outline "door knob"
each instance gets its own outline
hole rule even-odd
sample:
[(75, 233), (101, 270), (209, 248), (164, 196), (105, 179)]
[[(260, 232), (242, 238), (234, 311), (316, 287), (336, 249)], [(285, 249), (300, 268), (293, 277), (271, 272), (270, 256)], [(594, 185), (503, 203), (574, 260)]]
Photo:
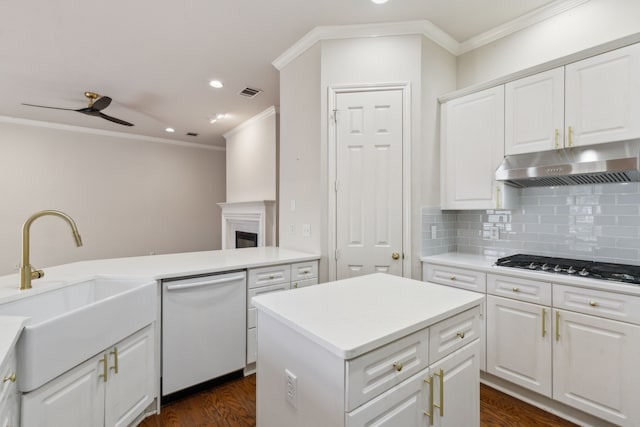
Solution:
[(400, 258), (400, 254), (397, 252), (393, 252), (391, 256), (392, 256), (392, 259), (397, 260)]

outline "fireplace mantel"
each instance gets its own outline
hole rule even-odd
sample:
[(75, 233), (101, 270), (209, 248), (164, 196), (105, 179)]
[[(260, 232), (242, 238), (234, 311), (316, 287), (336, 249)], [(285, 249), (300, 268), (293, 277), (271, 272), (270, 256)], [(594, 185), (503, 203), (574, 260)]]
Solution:
[(272, 200), (265, 200), (263, 201), (229, 202), (225, 203), (218, 203), (222, 210), (222, 249), (228, 249), (235, 248), (235, 231), (244, 231), (258, 234), (258, 246), (275, 246), (276, 226), (275, 216), (276, 210), (276, 202)]

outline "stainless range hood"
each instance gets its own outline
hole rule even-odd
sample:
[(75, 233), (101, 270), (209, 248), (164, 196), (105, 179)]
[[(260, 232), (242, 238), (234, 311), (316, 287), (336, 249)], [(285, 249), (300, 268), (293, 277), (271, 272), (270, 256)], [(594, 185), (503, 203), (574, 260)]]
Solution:
[(495, 173), (496, 180), (518, 187), (553, 186), (605, 183), (636, 182), (640, 181), (640, 139), (588, 146), (506, 156)]

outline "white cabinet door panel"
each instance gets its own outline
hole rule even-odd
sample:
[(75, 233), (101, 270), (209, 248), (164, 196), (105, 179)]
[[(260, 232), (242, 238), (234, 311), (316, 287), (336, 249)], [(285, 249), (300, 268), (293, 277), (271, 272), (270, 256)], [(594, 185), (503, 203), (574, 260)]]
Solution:
[(564, 66), (551, 70), (505, 84), (505, 154), (509, 155), (550, 150), (563, 147), (564, 110)]
[[(589, 145), (640, 137), (640, 78), (640, 43), (570, 64), (566, 66), (566, 79), (565, 122), (567, 129), (571, 127), (571, 146)], [(567, 135), (567, 145), (569, 145), (569, 135)]]

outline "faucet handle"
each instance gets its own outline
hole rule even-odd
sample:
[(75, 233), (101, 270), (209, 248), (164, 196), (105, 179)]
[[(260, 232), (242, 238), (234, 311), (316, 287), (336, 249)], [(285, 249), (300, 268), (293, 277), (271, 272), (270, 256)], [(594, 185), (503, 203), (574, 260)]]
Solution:
[(38, 270), (33, 268), (33, 266), (29, 266), (31, 267), (31, 278), (34, 279), (38, 279), (43, 277), (44, 275), (44, 271), (42, 270)]

